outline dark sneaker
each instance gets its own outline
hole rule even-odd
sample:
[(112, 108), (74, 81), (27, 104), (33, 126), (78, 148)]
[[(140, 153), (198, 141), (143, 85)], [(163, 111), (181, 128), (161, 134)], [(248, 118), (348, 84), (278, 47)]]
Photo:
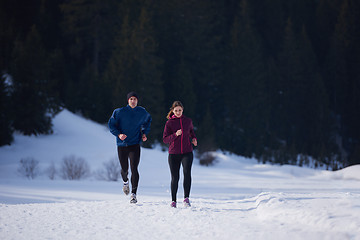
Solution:
[(185, 198), (183, 202), (185, 207), (190, 207), (191, 205), (189, 199), (190, 198)]
[(129, 182), (124, 182), (123, 188), (123, 192), (127, 195), (130, 193), (129, 184)]
[(137, 203), (137, 201), (136, 194), (132, 193), (130, 199), (130, 203)]
[(176, 203), (177, 202), (173, 201), (172, 200), (171, 207), (176, 208)]

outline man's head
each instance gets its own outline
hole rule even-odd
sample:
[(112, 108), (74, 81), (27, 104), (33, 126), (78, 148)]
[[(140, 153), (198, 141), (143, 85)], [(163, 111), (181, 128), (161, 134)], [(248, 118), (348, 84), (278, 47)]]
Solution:
[(135, 92), (131, 91), (133, 92), (129, 92), (127, 95), (127, 97), (128, 103), (131, 108), (135, 108), (137, 106), (138, 102), (138, 96)]

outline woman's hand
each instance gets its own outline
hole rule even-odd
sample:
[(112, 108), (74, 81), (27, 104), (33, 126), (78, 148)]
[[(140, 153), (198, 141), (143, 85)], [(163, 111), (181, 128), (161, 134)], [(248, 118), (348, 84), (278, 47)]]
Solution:
[(197, 146), (197, 139), (195, 138), (193, 139), (192, 140), (192, 144), (195, 146)]
[(142, 135), (142, 140), (143, 142), (147, 141), (147, 138), (145, 134)]
[(180, 129), (176, 131), (176, 136), (180, 136), (182, 134), (182, 130)]

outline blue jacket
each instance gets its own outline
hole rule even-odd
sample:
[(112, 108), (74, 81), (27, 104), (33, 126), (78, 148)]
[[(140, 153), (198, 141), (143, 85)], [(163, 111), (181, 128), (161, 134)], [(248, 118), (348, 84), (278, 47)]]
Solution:
[[(150, 114), (143, 107), (139, 106), (132, 108), (128, 105), (125, 107), (115, 109), (113, 113), (108, 122), (108, 125), (111, 133), (116, 137), (116, 141), (118, 146), (128, 146), (135, 145), (140, 143), (142, 139), (142, 134), (148, 134), (150, 130), (150, 127), (152, 119)], [(124, 134), (128, 137), (123, 141), (119, 138), (119, 134)]]

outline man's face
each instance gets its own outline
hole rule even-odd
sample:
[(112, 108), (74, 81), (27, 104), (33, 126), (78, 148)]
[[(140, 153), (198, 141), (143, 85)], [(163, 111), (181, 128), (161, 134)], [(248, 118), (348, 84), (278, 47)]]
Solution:
[(136, 97), (131, 97), (128, 99), (128, 103), (131, 108), (135, 108), (137, 106), (138, 100)]

